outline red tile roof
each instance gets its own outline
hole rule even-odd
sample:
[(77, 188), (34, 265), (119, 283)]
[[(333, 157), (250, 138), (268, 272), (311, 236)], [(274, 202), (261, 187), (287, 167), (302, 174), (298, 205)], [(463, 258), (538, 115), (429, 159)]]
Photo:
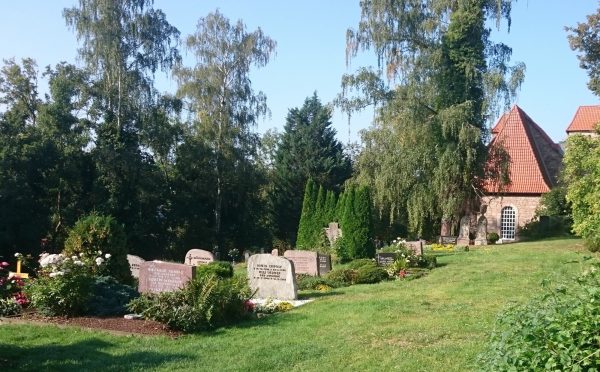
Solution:
[(594, 106), (580, 106), (577, 110), (570, 124), (566, 130), (567, 133), (584, 132), (594, 132), (596, 124), (600, 123), (600, 105), (596, 105)]
[(541, 194), (549, 191), (556, 182), (556, 178), (560, 169), (562, 158), (562, 151), (559, 145), (553, 142), (550, 138), (522, 109), (515, 105), (511, 110), (502, 116), (492, 130), (493, 138), (489, 146), (490, 150), (493, 146), (502, 146), (510, 157), (509, 171), (510, 177), (510, 183), (501, 187), (491, 181), (485, 182), (484, 189), (486, 193), (526, 194)]

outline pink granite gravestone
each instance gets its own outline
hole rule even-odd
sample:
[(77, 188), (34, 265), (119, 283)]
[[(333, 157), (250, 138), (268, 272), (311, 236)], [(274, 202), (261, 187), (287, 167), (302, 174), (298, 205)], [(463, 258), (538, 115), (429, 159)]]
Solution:
[(288, 259), (294, 263), (295, 274), (305, 274), (315, 276), (319, 276), (318, 260), (318, 256), (317, 252), (308, 251), (302, 250), (288, 250), (284, 252), (284, 257)]
[(146, 261), (140, 265), (139, 276), (139, 282), (138, 291), (141, 293), (157, 293), (176, 290), (181, 288), (189, 281), (193, 279), (195, 272), (195, 267), (190, 265), (157, 261)]

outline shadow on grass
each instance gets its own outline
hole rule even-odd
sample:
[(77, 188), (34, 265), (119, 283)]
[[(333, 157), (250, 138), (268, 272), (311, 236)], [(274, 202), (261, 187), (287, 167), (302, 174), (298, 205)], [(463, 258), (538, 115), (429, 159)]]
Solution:
[(327, 291), (307, 290), (303, 290), (302, 293), (298, 293), (298, 297), (300, 300), (304, 300), (316, 298), (326, 297), (331, 296), (342, 295), (345, 293), (342, 291)]
[(118, 350), (121, 346), (97, 338), (93, 338), (73, 343), (57, 343), (61, 341), (48, 341), (48, 344), (33, 346), (21, 346), (17, 344), (10, 344), (0, 343), (0, 364), (3, 370), (36, 371), (45, 370), (68, 371), (89, 371), (93, 370), (112, 371), (122, 371), (136, 369), (150, 369), (171, 361), (189, 359), (185, 354), (161, 353), (146, 351), (136, 351), (120, 355), (111, 355), (107, 350), (114, 347)]

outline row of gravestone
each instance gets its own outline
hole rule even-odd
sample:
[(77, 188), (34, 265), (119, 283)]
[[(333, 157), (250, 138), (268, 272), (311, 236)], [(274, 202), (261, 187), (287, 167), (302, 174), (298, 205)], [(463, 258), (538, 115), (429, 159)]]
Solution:
[[(309, 251), (287, 251), (283, 258), (269, 254), (258, 254), (249, 257), (247, 266), (250, 287), (258, 298), (272, 297), (282, 299), (296, 299), (297, 293), (296, 274), (317, 275), (323, 275), (331, 270), (331, 256)], [(177, 290), (194, 277), (196, 266), (210, 263), (215, 259), (210, 252), (196, 249), (188, 252), (184, 264), (173, 263), (158, 261), (146, 261), (137, 256), (127, 255), (132, 275), (139, 279), (138, 292), (143, 293), (157, 293)]]

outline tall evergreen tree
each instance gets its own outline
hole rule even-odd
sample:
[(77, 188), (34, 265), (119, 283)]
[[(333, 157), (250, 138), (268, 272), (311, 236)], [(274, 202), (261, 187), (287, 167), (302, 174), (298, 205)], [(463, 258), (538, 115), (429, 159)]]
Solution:
[(317, 196), (315, 183), (312, 179), (308, 179), (305, 188), (302, 211), (298, 228), (296, 246), (297, 249), (310, 249), (312, 245), (312, 241), (314, 221), (316, 214), (316, 209), (317, 203), (316, 196)]
[(337, 246), (338, 250), (338, 257), (343, 261), (361, 258), (370, 258), (374, 257), (375, 249), (373, 242), (373, 229), (370, 193), (368, 187), (360, 187), (352, 186), (346, 193), (344, 200), (344, 209), (343, 216), (340, 223), (343, 234)]
[(342, 146), (335, 138), (335, 130), (331, 128), (331, 111), (329, 107), (323, 106), (315, 93), (312, 97), (307, 98), (301, 108), (290, 109), (286, 119), (285, 131), (275, 157), (274, 167), (273, 184), (269, 197), (269, 206), (272, 224), (275, 230), (274, 235), (280, 239), (294, 243), (302, 206), (303, 185), (310, 178), (328, 190), (340, 190), (344, 181), (351, 176), (351, 166), (349, 158), (344, 155)]

